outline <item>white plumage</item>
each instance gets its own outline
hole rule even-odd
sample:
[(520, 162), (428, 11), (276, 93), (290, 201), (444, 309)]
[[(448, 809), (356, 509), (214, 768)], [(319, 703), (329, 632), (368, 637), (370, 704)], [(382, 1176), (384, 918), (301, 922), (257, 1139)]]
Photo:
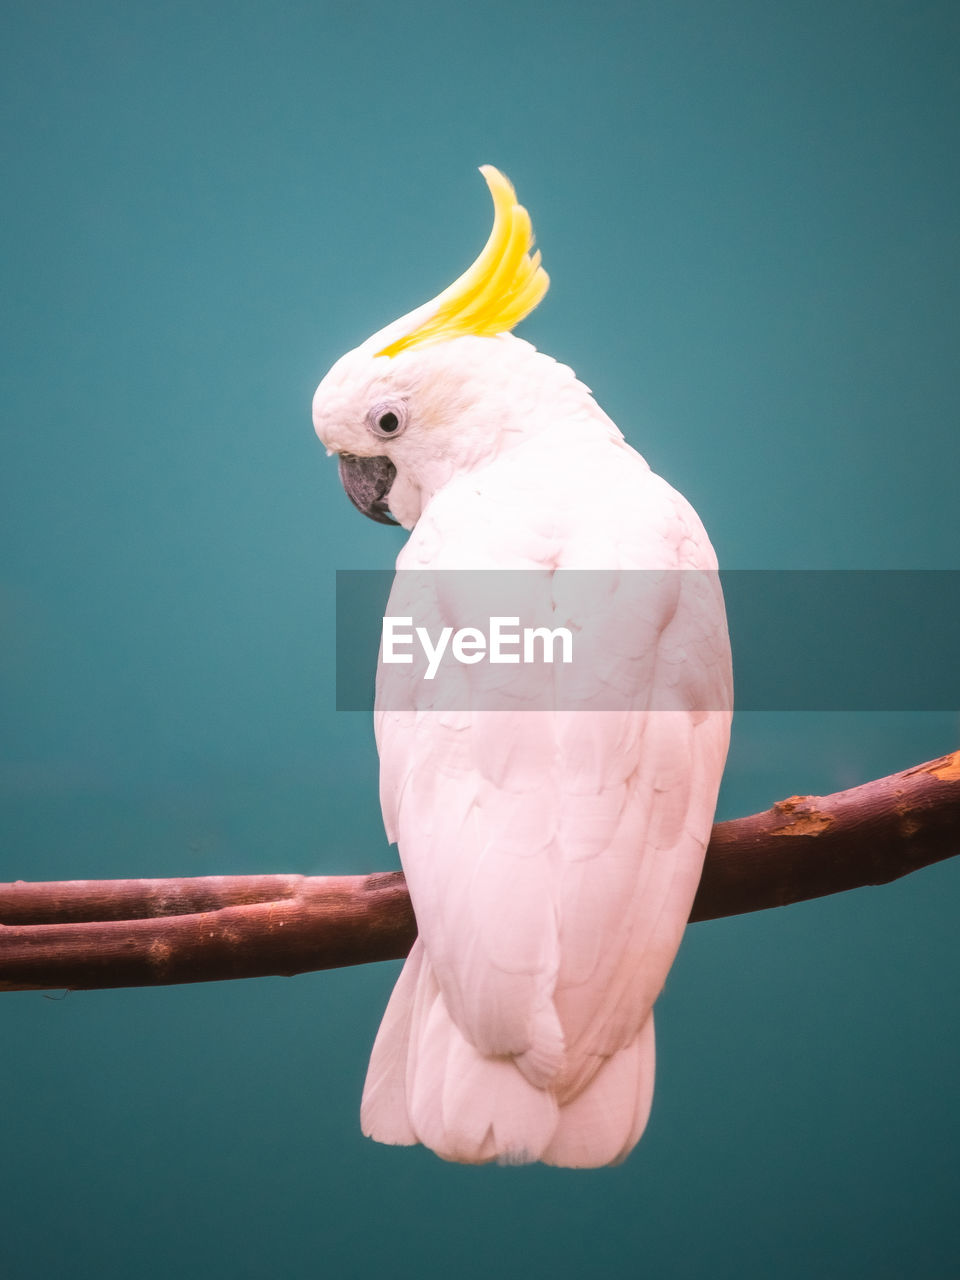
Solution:
[[(386, 493), (360, 494), (374, 516), (386, 506), (413, 532), (401, 554), (389, 614), (416, 614), (455, 627), (467, 622), (471, 576), (436, 574), (436, 570), (527, 570), (556, 617), (575, 628), (581, 657), (573, 671), (544, 666), (536, 692), (546, 710), (522, 709), (531, 696), (530, 671), (518, 665), (497, 670), (500, 692), (517, 710), (485, 710), (481, 667), (463, 666), (456, 700), (442, 709), (425, 709), (417, 666), (380, 668), (376, 725), (381, 761), (381, 800), (388, 837), (397, 842), (420, 932), (392, 995), (373, 1050), (361, 1107), (363, 1132), (385, 1143), (424, 1143), (446, 1160), (591, 1166), (621, 1161), (637, 1141), (648, 1119), (654, 1080), (653, 1006), (676, 952), (699, 879), (727, 747), (732, 697), (729, 648), (713, 550), (696, 514), (629, 446), (572, 372), (509, 334), (452, 333), (389, 355), (379, 354), (385, 342), (431, 313), (428, 305), (341, 359), (319, 386), (313, 407), (320, 439), (350, 461), (389, 458), (395, 473)], [(662, 571), (636, 593), (637, 569)], [(399, 418), (394, 437), (379, 426), (385, 411)], [(588, 581), (570, 570), (605, 571)]]

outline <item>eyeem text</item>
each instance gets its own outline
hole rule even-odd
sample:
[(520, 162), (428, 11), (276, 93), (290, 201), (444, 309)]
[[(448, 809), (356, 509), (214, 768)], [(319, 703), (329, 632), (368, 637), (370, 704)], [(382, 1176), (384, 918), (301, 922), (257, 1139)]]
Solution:
[(413, 662), (413, 643), (417, 640), (427, 661), (425, 680), (433, 680), (448, 648), (455, 662), (470, 665), (486, 660), (492, 664), (551, 663), (555, 662), (555, 646), (559, 640), (561, 663), (568, 664), (573, 662), (573, 634), (567, 627), (519, 627), (520, 617), (491, 616), (487, 631), (469, 626), (455, 630), (449, 626), (442, 627), (435, 643), (425, 626), (413, 627), (413, 617), (384, 616), (382, 632), (382, 661), (387, 664), (409, 664)]

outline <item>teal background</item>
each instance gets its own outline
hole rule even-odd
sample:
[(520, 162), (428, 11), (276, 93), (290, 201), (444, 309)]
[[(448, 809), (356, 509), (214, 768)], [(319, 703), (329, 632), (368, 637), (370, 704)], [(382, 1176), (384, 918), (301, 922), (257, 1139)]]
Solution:
[[(319, 377), (341, 352), (443, 287), (474, 258), (490, 223), (479, 163), (501, 166), (529, 207), (554, 285), (521, 334), (574, 367), (632, 441), (698, 508), (728, 568), (957, 568), (959, 7), (918, 1), (628, 3), (84, 3), (5, 3), (0, 76), (4, 154), (0, 628), (0, 880), (289, 871), (342, 873), (394, 866), (379, 823), (373, 738), (367, 717), (333, 711), (333, 571), (389, 566), (403, 538), (354, 514), (310, 429), (309, 401)], [(361, 1276), (942, 1277), (955, 1274), (959, 1244), (957, 865), (944, 864), (889, 887), (691, 928), (658, 1009), (659, 1080), (651, 1128), (625, 1167), (592, 1173), (451, 1168), (422, 1150), (386, 1150), (361, 1138), (357, 1115), (366, 1057), (397, 966), (191, 988), (2, 997), (0, 1016), (0, 1273), (4, 1278)], [(956, 713), (738, 716), (720, 816), (756, 811), (790, 792), (828, 792), (940, 754), (958, 745)], [(957, 636), (930, 636), (929, 662), (956, 663)]]

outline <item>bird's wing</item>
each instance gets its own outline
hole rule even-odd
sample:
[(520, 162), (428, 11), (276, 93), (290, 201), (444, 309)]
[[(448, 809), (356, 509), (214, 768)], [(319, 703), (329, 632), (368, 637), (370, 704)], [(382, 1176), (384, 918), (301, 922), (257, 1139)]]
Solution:
[(612, 445), (564, 502), (570, 471), (557, 463), (551, 512), (536, 506), (544, 487), (542, 458), (524, 496), (523, 470), (515, 465), (508, 481), (476, 476), (434, 499), (408, 545), (389, 611), (425, 615), (456, 627), (476, 618), (466, 604), (476, 591), (468, 576), (435, 572), (457, 565), (530, 570), (515, 577), (526, 593), (548, 592), (556, 619), (569, 621), (590, 650), (590, 662), (576, 662), (569, 675), (554, 667), (555, 710), (532, 709), (541, 693), (522, 666), (497, 672), (501, 694), (518, 709), (490, 710), (477, 667), (458, 667), (456, 695), (428, 710), (402, 710), (404, 681), (413, 696), (417, 667), (381, 669), (378, 720), (382, 799), (388, 834), (397, 840), (422, 939), (450, 1015), (466, 1038), (486, 1055), (511, 1055), (534, 1085), (552, 1085), (562, 1099), (577, 1096), (605, 1058), (631, 1041), (645, 1022), (675, 954), (697, 885), (727, 745), (731, 691), (726, 625), (712, 550), (693, 509), (631, 454)]

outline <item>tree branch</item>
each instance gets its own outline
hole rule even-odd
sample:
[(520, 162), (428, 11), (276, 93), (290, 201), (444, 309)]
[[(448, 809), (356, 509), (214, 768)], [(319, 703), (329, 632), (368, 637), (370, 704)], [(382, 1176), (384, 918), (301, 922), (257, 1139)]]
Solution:
[[(229, 876), (157, 880), (81, 881), (0, 884), (0, 990), (106, 988), (171, 984), (299, 973), (406, 956), (417, 932), (402, 872), (340, 877), (308, 877), (296, 875)], [(763, 813), (715, 825), (690, 921), (712, 919), (789, 904), (862, 886), (883, 884), (960, 853), (960, 750), (932, 762), (825, 797), (790, 797)]]

